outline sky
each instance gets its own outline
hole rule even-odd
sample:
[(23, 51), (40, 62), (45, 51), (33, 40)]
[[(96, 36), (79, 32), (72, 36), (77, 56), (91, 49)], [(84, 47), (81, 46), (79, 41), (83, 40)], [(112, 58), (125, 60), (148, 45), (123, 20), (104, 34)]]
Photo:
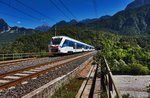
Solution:
[[(34, 28), (43, 24), (47, 24), (51, 26), (52, 26), (58, 22), (64, 20), (68, 22), (69, 21), (72, 19), (76, 19), (78, 21), (89, 18), (90, 19), (100, 17), (106, 15), (111, 15), (111, 16), (115, 14), (119, 11), (121, 11), (125, 9), (127, 5), (133, 1), (135, 0), (94, 0), (96, 1), (96, 5), (95, 7), (94, 5), (93, 0), (0, 0), (0, 18), (3, 18), (9, 26), (13, 27), (14, 26), (29, 28)], [(62, 1), (64, 5), (68, 8), (71, 13), (68, 12), (65, 8), (60, 1)], [(16, 1), (19, 1), (31, 8), (28, 8), (25, 6)], [(97, 12), (97, 17), (95, 13), (95, 8), (96, 6)], [(57, 6), (53, 6), (55, 5), (51, 2), (54, 2), (56, 5)], [(55, 7), (58, 6), (59, 10)], [(72, 17), (71, 12), (73, 15)]]

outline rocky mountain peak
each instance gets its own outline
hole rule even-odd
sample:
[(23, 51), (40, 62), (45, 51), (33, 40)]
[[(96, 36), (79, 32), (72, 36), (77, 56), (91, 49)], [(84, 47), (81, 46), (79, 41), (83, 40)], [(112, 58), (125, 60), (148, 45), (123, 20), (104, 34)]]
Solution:
[(1, 18), (0, 21), (0, 32), (9, 31), (10, 29), (10, 28), (6, 22)]
[(35, 30), (37, 30), (45, 32), (51, 29), (51, 27), (47, 24), (43, 24), (43, 25), (36, 27)]

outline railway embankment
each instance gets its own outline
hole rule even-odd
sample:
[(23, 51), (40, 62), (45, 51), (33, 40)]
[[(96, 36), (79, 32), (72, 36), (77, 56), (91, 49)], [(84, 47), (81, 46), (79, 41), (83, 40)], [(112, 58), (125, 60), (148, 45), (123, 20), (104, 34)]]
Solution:
[[(83, 53), (82, 55), (83, 57), (79, 59), (79, 57), (78, 56), (77, 60), (73, 60), (72, 62), (65, 64), (63, 64), (64, 66), (59, 67), (55, 69), (39, 75), (24, 82), (19, 83), (13, 86), (6, 89), (0, 91), (0, 97), (5, 98), (15, 98), (22, 97), (27, 98), (34, 97), (32, 98), (39, 97), (37, 98), (47, 97), (51, 97), (56, 90), (64, 83), (65, 83), (71, 78), (75, 76), (78, 72), (80, 70), (84, 67), (86, 63), (88, 63), (92, 56), (95, 55), (96, 52), (94, 52), (88, 55), (83, 56)], [(32, 72), (35, 71), (43, 70), (47, 66), (32, 70), (31, 70)], [(23, 75), (24, 73), (20, 74), (16, 74), (19, 75)]]

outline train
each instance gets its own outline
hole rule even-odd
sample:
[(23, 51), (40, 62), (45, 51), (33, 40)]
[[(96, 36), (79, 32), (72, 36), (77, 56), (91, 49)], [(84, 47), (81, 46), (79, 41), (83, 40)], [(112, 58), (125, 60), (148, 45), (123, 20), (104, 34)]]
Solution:
[(69, 37), (65, 36), (56, 36), (52, 37), (52, 38), (50, 42), (50, 45), (48, 45), (48, 49), (50, 54), (60, 54), (75, 53), (88, 51), (92, 51), (95, 50), (95, 47), (92, 46), (79, 41)]

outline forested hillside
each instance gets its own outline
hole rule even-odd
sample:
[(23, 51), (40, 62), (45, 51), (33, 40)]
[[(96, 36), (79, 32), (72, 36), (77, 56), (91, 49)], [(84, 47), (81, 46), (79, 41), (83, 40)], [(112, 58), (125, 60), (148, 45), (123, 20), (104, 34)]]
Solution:
[(15, 30), (11, 30), (7, 32), (1, 33), (0, 34), (0, 44), (4, 46), (6, 46), (12, 43), (14, 43), (12, 42), (16, 40), (14, 39), (21, 37), (23, 35), (28, 35), (36, 33), (39, 33), (41, 31), (36, 31), (32, 29), (19, 28), (15, 29), (17, 28), (13, 29)]
[[(47, 49), (48, 44), (50, 44), (50, 40), (53, 35), (54, 37), (54, 29), (51, 30), (47, 32), (38, 33), (30, 35), (26, 35), (19, 38), (14, 41), (14, 43), (13, 43), (6, 48), (8, 49), (4, 49), (3, 53), (4, 52), (7, 53), (7, 52), (11, 53), (16, 52), (33, 52), (48, 51), (48, 47)], [(95, 46), (96, 44), (95, 39), (96, 35), (95, 37), (95, 31), (88, 30), (84, 30), (79, 28), (73, 27), (59, 27), (61, 28), (57, 28), (57, 35), (61, 35), (62, 37), (62, 35), (71, 37), (72, 38), (76, 38), (74, 39), (80, 40), (87, 43)]]
[(124, 36), (120, 36), (120, 37), (118, 41), (112, 40), (107, 40), (102, 42), (102, 46), (104, 47), (103, 52), (103, 53), (106, 57), (109, 62), (109, 64), (111, 67), (113, 74), (126, 74), (137, 75), (146, 74), (150, 74), (150, 41), (150, 37), (134, 37)]
[(81, 23), (80, 23), (76, 25), (82, 28), (86, 28), (96, 30), (96, 23), (97, 25), (99, 30), (103, 30), (122, 35), (149, 35), (150, 33), (150, 5), (144, 5), (144, 6), (132, 9), (121, 11), (119, 12), (113, 16), (109, 18), (105, 19), (99, 20), (95, 22), (85, 24)]

